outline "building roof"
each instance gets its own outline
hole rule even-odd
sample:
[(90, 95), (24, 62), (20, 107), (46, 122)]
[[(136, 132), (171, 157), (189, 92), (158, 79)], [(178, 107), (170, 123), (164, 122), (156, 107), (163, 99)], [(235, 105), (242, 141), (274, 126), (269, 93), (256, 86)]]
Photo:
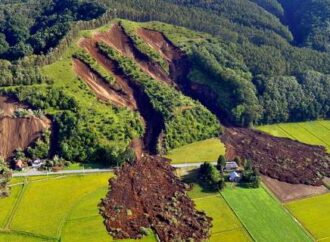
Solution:
[(226, 162), (225, 169), (234, 169), (238, 168), (238, 166), (236, 162), (232, 161), (233, 162)]

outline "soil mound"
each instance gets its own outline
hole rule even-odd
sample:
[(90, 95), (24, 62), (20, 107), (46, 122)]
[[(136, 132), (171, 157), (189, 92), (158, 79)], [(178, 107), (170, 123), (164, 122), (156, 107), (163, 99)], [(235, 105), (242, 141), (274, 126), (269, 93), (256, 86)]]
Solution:
[(25, 149), (39, 137), (46, 128), (47, 130), (50, 126), (50, 121), (44, 117), (43, 119), (35, 117), (17, 118), (13, 116), (14, 111), (18, 106), (23, 108), (23, 106), (5, 97), (0, 97), (0, 107), (4, 112), (0, 117), (0, 156), (3, 156), (6, 160), (17, 148)]
[(261, 173), (284, 182), (295, 184), (305, 184), (317, 186), (322, 185), (322, 180), (324, 176), (330, 177), (330, 155), (326, 151), (324, 147), (318, 146), (314, 146), (305, 144), (285, 138), (274, 137), (262, 132), (254, 130), (242, 128), (227, 128), (221, 138), (226, 147), (226, 155), (228, 159), (233, 159), (237, 156), (243, 159), (249, 159), (253, 161), (255, 166), (259, 169)]
[(132, 164), (125, 164), (121, 169), (116, 172), (117, 178), (110, 180), (110, 191), (100, 205), (100, 211), (104, 218), (107, 229), (116, 239), (132, 238), (134, 239), (141, 238), (145, 228), (151, 228), (157, 235), (161, 241), (187, 241), (190, 239), (193, 241), (201, 241), (208, 238), (211, 225), (211, 219), (207, 217), (204, 213), (196, 211), (195, 206), (191, 199), (187, 196), (184, 184), (175, 176), (168, 160), (158, 157), (147, 156)]

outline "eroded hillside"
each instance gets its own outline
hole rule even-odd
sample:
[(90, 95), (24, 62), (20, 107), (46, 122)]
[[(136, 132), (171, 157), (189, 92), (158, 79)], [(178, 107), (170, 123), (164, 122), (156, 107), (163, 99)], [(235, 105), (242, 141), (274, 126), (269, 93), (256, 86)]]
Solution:
[(45, 130), (49, 129), (51, 125), (50, 121), (46, 118), (40, 118), (35, 116), (23, 117), (15, 117), (15, 112), (18, 107), (25, 107), (8, 98), (4, 97), (0, 97), (0, 109), (2, 112), (0, 115), (0, 156), (7, 158), (17, 149), (23, 149), (23, 150), (33, 143)]

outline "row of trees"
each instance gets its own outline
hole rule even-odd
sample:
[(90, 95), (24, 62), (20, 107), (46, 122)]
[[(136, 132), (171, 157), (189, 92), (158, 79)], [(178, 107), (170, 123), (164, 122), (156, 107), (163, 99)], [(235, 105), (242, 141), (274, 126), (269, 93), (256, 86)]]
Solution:
[(9, 196), (9, 189), (8, 185), (12, 175), (5, 161), (1, 156), (0, 159), (0, 199), (5, 197)]

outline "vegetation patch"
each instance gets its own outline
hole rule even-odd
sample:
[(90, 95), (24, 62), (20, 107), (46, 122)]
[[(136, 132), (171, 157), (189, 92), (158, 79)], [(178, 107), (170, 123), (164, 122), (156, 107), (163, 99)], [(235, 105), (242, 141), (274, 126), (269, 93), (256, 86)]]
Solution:
[(238, 241), (243, 242), (252, 241), (252, 240), (236, 216), (223, 198), (218, 193), (214, 193), (203, 197), (197, 197), (192, 200), (195, 202), (197, 210), (204, 211), (208, 216), (212, 217), (212, 225), (210, 241)]
[(232, 186), (234, 187), (228, 187), (223, 191), (221, 193), (224, 198), (229, 205), (249, 232), (254, 240), (259, 241), (313, 241), (300, 226), (281, 205), (278, 201), (273, 198), (263, 187), (256, 189), (248, 189)]
[(324, 146), (330, 153), (330, 120), (320, 120), (318, 121), (305, 122), (295, 123), (281, 123), (279, 124), (260, 126), (256, 128), (260, 130), (268, 133), (274, 136), (281, 137), (285, 137), (300, 141), (307, 144), (318, 145)]
[(139, 85), (141, 85), (145, 92), (149, 97), (154, 109), (161, 113), (165, 120), (165, 149), (167, 150), (171, 149), (200, 140), (216, 136), (221, 132), (219, 123), (214, 115), (198, 102), (184, 96), (173, 88), (167, 85), (154, 80), (146, 74), (130, 59), (121, 55), (116, 51), (104, 43), (99, 43), (98, 46), (103, 53), (118, 63), (123, 72), (129, 76), (133, 80), (137, 81)]
[(225, 150), (224, 146), (218, 138), (212, 138), (206, 140), (195, 142), (169, 151), (166, 157), (170, 159), (173, 164), (180, 163), (188, 163), (211, 162), (216, 162), (219, 156), (225, 154)]
[(301, 224), (312, 234), (317, 241), (329, 241), (327, 240), (330, 236), (330, 232), (328, 228), (330, 221), (330, 206), (329, 208), (330, 200), (330, 194), (329, 193), (322, 195), (304, 199), (292, 202), (286, 204), (285, 207), (289, 209), (293, 216), (298, 219)]

